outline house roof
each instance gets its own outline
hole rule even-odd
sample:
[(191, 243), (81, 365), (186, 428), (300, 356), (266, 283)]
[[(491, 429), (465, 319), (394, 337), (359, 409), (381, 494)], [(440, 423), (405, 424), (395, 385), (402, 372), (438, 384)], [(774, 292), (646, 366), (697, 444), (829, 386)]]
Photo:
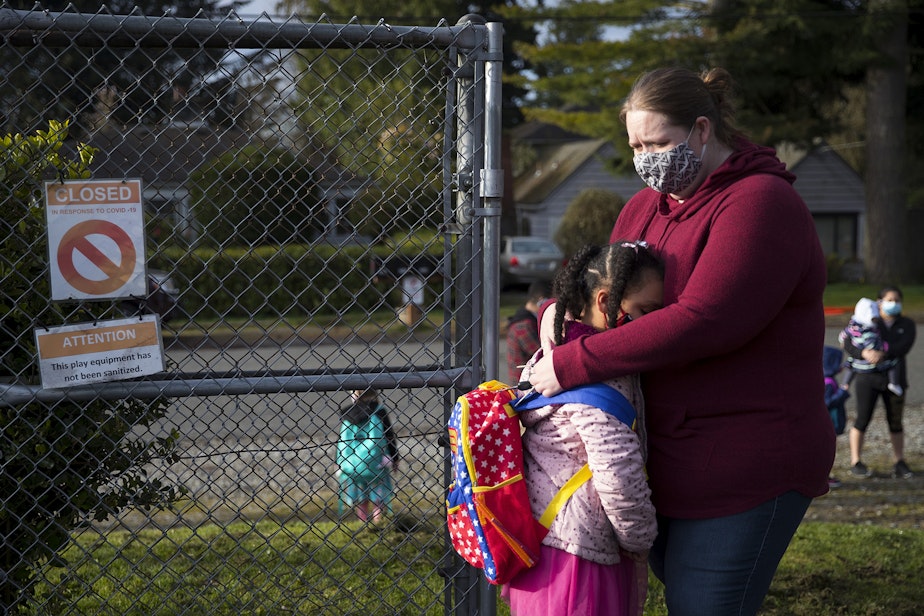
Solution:
[[(125, 130), (108, 124), (85, 140), (87, 144), (98, 149), (93, 162), (94, 174), (99, 177), (141, 178), (145, 186), (179, 186), (185, 183), (190, 173), (208, 161), (227, 153), (247, 146), (260, 144), (259, 136), (236, 129), (216, 129), (203, 124), (174, 124), (165, 126), (138, 125)], [(313, 148), (309, 155), (309, 161), (313, 168), (313, 175), (319, 183), (329, 187), (339, 187), (353, 184), (359, 180), (356, 176), (335, 162), (320, 148)], [(270, 147), (278, 145), (275, 141), (265, 141), (261, 144)]]
[(805, 158), (809, 150), (802, 148), (788, 142), (777, 144), (774, 148), (778, 159), (785, 164), (787, 169), (792, 171), (793, 167)]
[(537, 154), (537, 161), (531, 169), (517, 178), (514, 187), (514, 201), (519, 204), (540, 204), (564, 181), (608, 143), (606, 139), (584, 139), (582, 140), (543, 146), (536, 146)]
[[(866, 204), (863, 179), (834, 148), (823, 142), (819, 142), (809, 150), (801, 149), (785, 144), (777, 148), (778, 156), (797, 177), (795, 187), (812, 212), (863, 213), (866, 209)], [(536, 205), (544, 203), (551, 194), (607, 144), (606, 139), (581, 139), (572, 141), (534, 145), (537, 155), (537, 161), (529, 171), (516, 178), (514, 188), (514, 198), (517, 204)]]
[(513, 140), (538, 146), (545, 144), (555, 144), (559, 143), (586, 140), (588, 136), (575, 133), (556, 125), (535, 120), (522, 123), (511, 130), (511, 136)]
[(778, 148), (778, 155), (788, 168), (797, 178), (794, 186), (812, 212), (843, 213), (861, 213), (866, 211), (865, 191), (863, 179), (833, 148), (824, 142), (820, 142), (808, 151), (784, 147)]
[(138, 125), (124, 130), (108, 125), (93, 134), (87, 141), (88, 145), (98, 149), (93, 162), (94, 174), (103, 177), (140, 177), (145, 185), (179, 185), (184, 183), (190, 173), (204, 163), (229, 151), (243, 147), (249, 142), (249, 136), (240, 131), (233, 130), (219, 132), (204, 126), (156, 126)]

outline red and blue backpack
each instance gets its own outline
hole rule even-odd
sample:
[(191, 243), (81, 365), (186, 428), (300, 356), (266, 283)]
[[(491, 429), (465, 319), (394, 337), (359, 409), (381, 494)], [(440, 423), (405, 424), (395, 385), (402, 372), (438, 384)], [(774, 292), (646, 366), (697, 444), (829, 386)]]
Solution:
[(454, 549), (468, 563), (483, 570), (488, 582), (503, 585), (521, 571), (536, 564), (541, 543), (559, 510), (572, 494), (592, 476), (587, 464), (558, 491), (538, 521), (533, 517), (525, 481), (519, 412), (552, 404), (579, 402), (595, 406), (614, 415), (631, 427), (635, 428), (636, 412), (627, 399), (611, 387), (601, 384), (582, 386), (547, 398), (533, 392), (517, 400), (515, 389), (497, 381), (489, 381), (458, 398), (448, 423), (453, 477), (447, 496), (447, 525)]

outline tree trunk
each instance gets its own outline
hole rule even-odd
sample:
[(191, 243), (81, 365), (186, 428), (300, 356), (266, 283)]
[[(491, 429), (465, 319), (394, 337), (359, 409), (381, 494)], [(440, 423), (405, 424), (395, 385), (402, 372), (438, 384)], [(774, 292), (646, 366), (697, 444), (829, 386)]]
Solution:
[(907, 185), (904, 174), (906, 153), (905, 142), (906, 83), (908, 10), (906, 0), (871, 0), (869, 6), (875, 46), (881, 53), (881, 60), (873, 63), (867, 71), (867, 146), (866, 187), (867, 212), (866, 241), (866, 265), (868, 281), (877, 284), (895, 284), (907, 280), (909, 272), (907, 250)]

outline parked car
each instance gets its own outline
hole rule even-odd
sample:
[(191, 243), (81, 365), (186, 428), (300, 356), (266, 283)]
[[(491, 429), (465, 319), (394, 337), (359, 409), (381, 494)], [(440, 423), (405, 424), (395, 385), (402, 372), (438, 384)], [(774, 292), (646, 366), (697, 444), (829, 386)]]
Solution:
[(537, 280), (551, 280), (563, 262), (564, 257), (562, 252), (555, 243), (542, 237), (524, 236), (507, 236), (502, 239), (500, 258), (501, 286), (512, 284), (527, 284)]
[(131, 299), (121, 300), (121, 310), (127, 316), (136, 316), (140, 314), (160, 314), (162, 322), (181, 316), (182, 311), (179, 305), (179, 288), (168, 272), (156, 269), (147, 269), (148, 294), (146, 298)]

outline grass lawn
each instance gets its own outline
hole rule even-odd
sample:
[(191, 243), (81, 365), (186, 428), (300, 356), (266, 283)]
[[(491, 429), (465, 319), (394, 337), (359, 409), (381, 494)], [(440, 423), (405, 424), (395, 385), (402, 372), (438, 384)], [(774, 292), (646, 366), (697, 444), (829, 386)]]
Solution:
[[(376, 534), (362, 529), (358, 522), (263, 521), (222, 524), (212, 521), (192, 528), (144, 529), (133, 534), (119, 529), (103, 534), (85, 529), (62, 555), (67, 567), (48, 566), (40, 590), (40, 606), (22, 613), (37, 616), (51, 614), (107, 614), (129, 616), (283, 614), (376, 616), (380, 614), (442, 615), (446, 580), (439, 572), (446, 548), (442, 536), (443, 519), (434, 519), (399, 532), (394, 526)], [(846, 616), (909, 616), (924, 613), (924, 530), (917, 528), (893, 528), (885, 518), (877, 525), (806, 520), (799, 530), (780, 567), (761, 614), (765, 616), (837, 615)], [(859, 297), (876, 297), (878, 286), (833, 283), (825, 290), (825, 307), (851, 309)], [(924, 321), (924, 285), (905, 286), (905, 314)], [(510, 289), (501, 295), (501, 324), (524, 302), (525, 289)], [(667, 615), (661, 586), (652, 576), (646, 616)], [(502, 602), (498, 601), (498, 614), (509, 614)]]
[[(145, 530), (133, 535), (121, 530), (102, 535), (85, 531), (63, 557), (78, 567), (64, 580), (65, 569), (48, 568), (48, 579), (55, 583), (55, 598), (46, 584), (44, 606), (31, 614), (117, 614), (127, 616), (278, 614), (330, 615), (357, 614), (372, 616), (380, 614), (443, 615), (443, 579), (435, 569), (442, 553), (441, 520), (433, 520), (416, 532), (390, 530), (376, 534), (360, 528), (359, 523), (238, 522), (224, 526), (208, 524), (193, 529)], [(910, 616), (920, 614), (924, 601), (924, 530), (894, 529), (868, 525), (809, 522), (801, 526), (779, 569), (761, 615), (796, 616), (805, 615)], [(660, 584), (653, 577), (645, 614), (651, 616), (667, 615)], [(500, 600), (498, 614), (509, 614)]]
[[(858, 299), (863, 297), (876, 298), (881, 287), (877, 285), (866, 285), (842, 283), (834, 283), (827, 286), (824, 295), (824, 304), (826, 308), (835, 308), (839, 307), (848, 308), (851, 312)], [(903, 312), (917, 319), (924, 318), (924, 285), (900, 285), (903, 296)]]
[(924, 586), (921, 582), (924, 566), (924, 531), (883, 528), (879, 526), (821, 523), (805, 523), (800, 528), (782, 562), (761, 614), (803, 616), (826, 614), (877, 616), (909, 616), (921, 614), (924, 603)]
[(48, 567), (45, 578), (51, 583), (39, 586), (43, 606), (30, 614), (101, 614), (125, 616), (170, 616), (184, 614), (203, 616), (280, 615), (299, 614), (314, 615), (442, 614), (443, 578), (435, 572), (443, 551), (442, 537), (433, 527), (419, 532), (369, 532), (357, 520), (345, 523), (292, 521), (288, 522), (263, 521), (256, 523), (204, 524), (196, 527), (165, 530), (113, 531), (104, 535), (82, 532), (62, 556), (71, 568)]
[[(760, 614), (764, 616), (910, 616), (919, 615), (924, 605), (924, 587), (921, 583), (921, 576), (924, 571), (924, 530), (897, 530), (867, 525), (806, 522), (800, 527), (777, 572)], [(651, 589), (645, 612), (646, 616), (662, 616), (668, 614), (663, 602), (663, 587), (651, 576)]]

